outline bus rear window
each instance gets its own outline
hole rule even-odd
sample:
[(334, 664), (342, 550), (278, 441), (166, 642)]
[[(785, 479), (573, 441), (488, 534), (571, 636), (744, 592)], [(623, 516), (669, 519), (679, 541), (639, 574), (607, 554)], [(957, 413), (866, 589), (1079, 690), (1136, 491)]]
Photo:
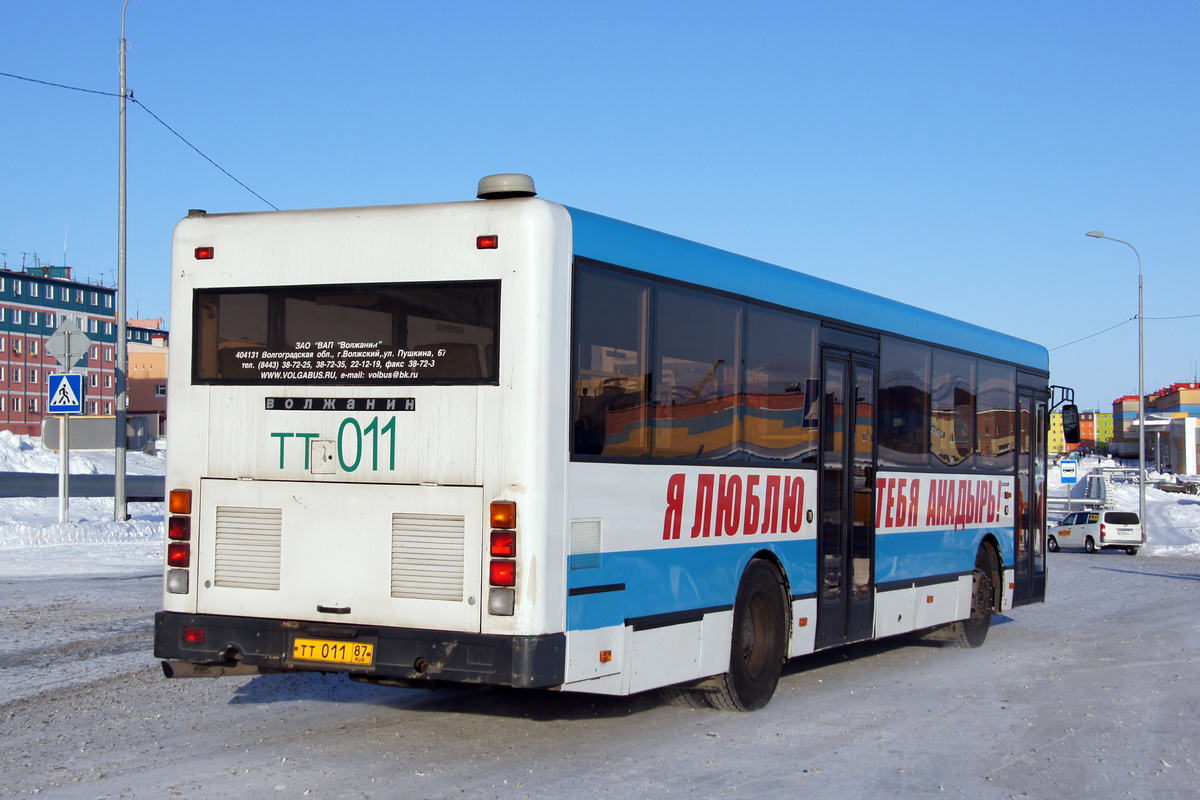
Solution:
[(498, 383), (499, 281), (300, 286), (199, 290), (195, 293), (193, 315), (193, 381), (202, 384), (283, 385), (337, 384), (342, 385), (464, 385)]

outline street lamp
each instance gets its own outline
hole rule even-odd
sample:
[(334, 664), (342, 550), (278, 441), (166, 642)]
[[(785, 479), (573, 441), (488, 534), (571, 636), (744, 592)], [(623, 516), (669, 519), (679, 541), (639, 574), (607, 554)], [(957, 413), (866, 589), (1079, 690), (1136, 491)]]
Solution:
[(1145, 427), (1144, 352), (1143, 280), (1141, 259), (1136, 247), (1126, 241), (1106, 236), (1102, 231), (1092, 231), (1085, 234), (1090, 237), (1109, 240), (1125, 244), (1133, 250), (1138, 262), (1138, 419), (1139, 441), (1139, 519), (1145, 531), (1147, 525), (1145, 491)]
[(125, 15), (129, 0), (125, 0), (122, 9), (119, 60), (120, 93), (119, 104), (119, 167), (118, 212), (117, 338), (115, 352), (115, 381), (114, 394), (115, 410), (114, 521), (129, 520), (126, 487), (126, 427), (127, 423), (126, 406), (127, 367), (126, 316), (126, 102), (127, 95), (126, 68)]

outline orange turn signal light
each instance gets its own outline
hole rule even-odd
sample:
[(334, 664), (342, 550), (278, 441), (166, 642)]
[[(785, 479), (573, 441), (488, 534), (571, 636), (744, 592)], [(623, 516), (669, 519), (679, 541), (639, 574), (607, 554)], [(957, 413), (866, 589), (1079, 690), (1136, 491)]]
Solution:
[(181, 489), (171, 490), (169, 494), (169, 512), (173, 514), (190, 514), (191, 510), (192, 494), (191, 490)]
[(509, 501), (493, 501), (490, 506), (491, 528), (512, 529), (516, 527), (516, 506), (515, 502)]

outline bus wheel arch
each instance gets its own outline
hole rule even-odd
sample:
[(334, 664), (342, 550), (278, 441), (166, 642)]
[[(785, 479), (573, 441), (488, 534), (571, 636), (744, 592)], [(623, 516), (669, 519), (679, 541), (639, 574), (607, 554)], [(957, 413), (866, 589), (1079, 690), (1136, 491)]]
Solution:
[(790, 607), (784, 575), (774, 557), (755, 557), (750, 560), (742, 574), (734, 603), (729, 670), (716, 678), (708, 697), (711, 706), (720, 710), (751, 711), (764, 707), (774, 694), (788, 650), (788, 636), (790, 632)]
[(991, 576), (992, 594), (992, 602), (991, 606), (994, 613), (1001, 613), (1003, 609), (1004, 589), (1001, 550), (999, 543), (992, 533), (988, 533), (982, 540), (977, 551), (977, 565), (981, 555), (987, 559), (988, 567)]
[(998, 612), (998, 561), (996, 547), (985, 538), (977, 550), (972, 580), (970, 613), (967, 618), (951, 624), (947, 630), (949, 640), (955, 645), (966, 648), (975, 648), (981, 646), (986, 639), (993, 613)]

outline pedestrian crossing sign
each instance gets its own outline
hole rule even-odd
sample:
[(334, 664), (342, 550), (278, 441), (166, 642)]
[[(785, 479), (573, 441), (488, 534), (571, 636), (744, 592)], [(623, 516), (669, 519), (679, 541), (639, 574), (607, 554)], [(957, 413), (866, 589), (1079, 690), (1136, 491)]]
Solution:
[(79, 374), (50, 374), (48, 384), (48, 391), (47, 412), (51, 414), (81, 414), (83, 409), (83, 376)]

